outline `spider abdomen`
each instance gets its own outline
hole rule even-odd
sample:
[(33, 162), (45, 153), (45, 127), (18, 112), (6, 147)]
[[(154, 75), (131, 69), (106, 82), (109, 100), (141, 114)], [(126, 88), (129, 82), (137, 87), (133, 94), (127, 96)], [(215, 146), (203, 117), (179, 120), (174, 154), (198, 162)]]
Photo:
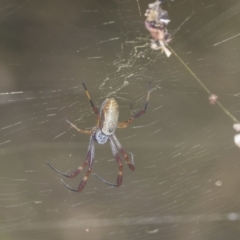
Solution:
[(108, 136), (112, 135), (115, 131), (117, 127), (118, 120), (119, 114), (118, 104), (116, 100), (113, 98), (108, 98), (110, 99), (106, 99), (103, 103), (100, 110), (100, 128), (103, 133)]

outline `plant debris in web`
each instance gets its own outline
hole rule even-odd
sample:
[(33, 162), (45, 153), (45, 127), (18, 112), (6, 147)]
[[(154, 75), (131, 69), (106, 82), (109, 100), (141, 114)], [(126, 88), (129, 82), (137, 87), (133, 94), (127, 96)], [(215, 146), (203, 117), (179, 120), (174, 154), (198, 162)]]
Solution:
[(234, 130), (235, 130), (239, 133), (234, 136), (234, 141), (237, 147), (238, 146), (240, 149), (240, 123), (235, 123), (233, 126)]
[(145, 26), (150, 33), (153, 39), (151, 41), (151, 48), (155, 50), (161, 49), (165, 53), (167, 57), (170, 57), (171, 53), (171, 51), (166, 47), (171, 40), (171, 37), (167, 30), (167, 26), (170, 21), (170, 19), (168, 19), (168, 12), (161, 7), (162, 1), (156, 1), (156, 2), (149, 4), (145, 14), (146, 18), (145, 22)]
[(211, 94), (209, 98), (209, 102), (211, 105), (215, 105), (216, 102), (218, 98), (218, 96), (214, 94)]

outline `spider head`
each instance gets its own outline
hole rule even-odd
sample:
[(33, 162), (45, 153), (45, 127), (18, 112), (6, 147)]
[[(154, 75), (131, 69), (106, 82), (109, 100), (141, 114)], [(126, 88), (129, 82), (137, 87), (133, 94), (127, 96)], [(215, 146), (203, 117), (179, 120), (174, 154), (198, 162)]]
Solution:
[(105, 144), (108, 140), (109, 136), (105, 135), (99, 128), (95, 133), (95, 135), (94, 136), (96, 141), (100, 144)]

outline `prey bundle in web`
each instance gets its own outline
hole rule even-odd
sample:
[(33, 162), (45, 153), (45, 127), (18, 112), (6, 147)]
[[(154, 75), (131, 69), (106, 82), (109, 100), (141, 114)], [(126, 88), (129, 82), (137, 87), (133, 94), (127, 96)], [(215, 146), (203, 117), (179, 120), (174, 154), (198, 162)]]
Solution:
[(168, 19), (168, 12), (162, 8), (161, 3), (162, 5), (162, 1), (156, 1), (156, 2), (149, 4), (145, 14), (146, 18), (145, 22), (145, 26), (150, 33), (152, 37), (151, 44), (151, 48), (155, 50), (161, 49), (165, 53), (167, 57), (170, 57), (171, 53), (171, 51), (167, 48), (167, 44), (171, 41), (171, 37), (169, 33), (168, 34), (167, 26), (170, 21), (170, 19)]

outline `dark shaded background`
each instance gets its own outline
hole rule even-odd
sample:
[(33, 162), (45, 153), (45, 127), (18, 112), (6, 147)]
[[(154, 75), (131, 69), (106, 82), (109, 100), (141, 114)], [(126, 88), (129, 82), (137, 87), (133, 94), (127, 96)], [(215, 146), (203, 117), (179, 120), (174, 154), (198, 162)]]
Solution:
[[(240, 239), (240, 178), (239, 149), (234, 145), (233, 138), (232, 120), (218, 107), (209, 105), (207, 94), (174, 56), (168, 58), (159, 52), (151, 50), (149, 46), (150, 38), (144, 26), (144, 12), (150, 2), (145, 0), (87, 1), (46, 0), (12, 1), (0, 1), (0, 105), (1, 111), (0, 136), (0, 235), (1, 239), (146, 239), (197, 240)], [(171, 33), (176, 31), (171, 46), (211, 91), (218, 95), (220, 100), (231, 113), (240, 118), (239, 106), (240, 86), (239, 77), (240, 1), (208, 0), (201, 1), (178, 0), (164, 4), (169, 13), (171, 21), (168, 28)], [(81, 85), (84, 80), (97, 107), (109, 96), (115, 97), (120, 105), (120, 121), (130, 117), (129, 101), (137, 111), (143, 107), (147, 91), (147, 85), (150, 80), (154, 89), (147, 114), (133, 123), (129, 128), (117, 130), (116, 134), (126, 150), (134, 154), (136, 172), (131, 172), (125, 165), (123, 185), (119, 188), (113, 188), (105, 185), (93, 176), (89, 178), (84, 190), (78, 194), (67, 190), (61, 183), (61, 177), (47, 166), (46, 160), (62, 171), (71, 171), (84, 160), (88, 146), (89, 136), (79, 134), (64, 121), (65, 117), (81, 128), (90, 128), (96, 124), (96, 117), (93, 113)], [(117, 165), (111, 154), (110, 145), (96, 146), (94, 171), (109, 181), (115, 182), (117, 174)], [(64, 179), (71, 187), (76, 187), (84, 174), (73, 179)], [(189, 17), (188, 21), (181, 25)]]

